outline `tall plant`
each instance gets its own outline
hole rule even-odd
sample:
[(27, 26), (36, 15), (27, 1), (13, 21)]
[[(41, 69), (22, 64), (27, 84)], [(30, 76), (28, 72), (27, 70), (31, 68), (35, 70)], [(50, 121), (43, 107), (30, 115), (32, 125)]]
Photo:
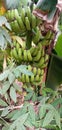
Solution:
[[(55, 0), (54, 1), (50, 0), (51, 1), (45, 0), (38, 0), (40, 1), (32, 0), (33, 1), (28, 0), (22, 1), (23, 0), (14, 1), (5, 0), (1, 1), (3, 7), (5, 11), (1, 12), (1, 15), (4, 14), (4, 16), (0, 16), (0, 33), (0, 47), (1, 47), (0, 51), (1, 59), (0, 64), (1, 62), (0, 77), (1, 86), (0, 89), (0, 97), (1, 95), (0, 104), (1, 108), (0, 109), (0, 119), (2, 130), (15, 130), (13, 129), (20, 130), (18, 129), (25, 130), (31, 128), (38, 130), (42, 128), (50, 129), (61, 130), (62, 124), (62, 114), (61, 110), (62, 106), (62, 100), (61, 93), (59, 93), (58, 87), (62, 82), (62, 73), (61, 69), (62, 63), (61, 55), (62, 57), (61, 46), (62, 33), (59, 37), (57, 41), (58, 22), (60, 14), (61, 8), (60, 4)], [(23, 101), (20, 99), (22, 97)], [(9, 1), (9, 6), (8, 4)]]

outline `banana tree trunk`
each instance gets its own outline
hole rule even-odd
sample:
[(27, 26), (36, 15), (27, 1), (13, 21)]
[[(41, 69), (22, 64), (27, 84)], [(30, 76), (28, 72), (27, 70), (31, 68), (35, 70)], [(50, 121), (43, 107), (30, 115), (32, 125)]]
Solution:
[(52, 53), (50, 61), (49, 68), (47, 74), (46, 83), (46, 87), (51, 88), (54, 90), (58, 89), (56, 88), (59, 87), (60, 84), (62, 84), (62, 58), (58, 57), (57, 55)]

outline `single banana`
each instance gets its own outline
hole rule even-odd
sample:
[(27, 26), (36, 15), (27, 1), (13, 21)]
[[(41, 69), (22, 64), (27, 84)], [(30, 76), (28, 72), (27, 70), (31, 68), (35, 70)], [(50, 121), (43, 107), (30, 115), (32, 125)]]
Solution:
[(13, 56), (13, 50), (11, 50), (10, 55), (12, 58)]
[(28, 75), (25, 75), (25, 79), (28, 84), (30, 82), (29, 77)]
[(39, 61), (41, 57), (41, 51), (39, 50), (37, 55), (33, 58), (33, 61)]
[(15, 29), (18, 31), (16, 32), (20, 32), (20, 28), (19, 25), (15, 19), (14, 23)]
[(36, 27), (36, 18), (32, 13), (32, 20), (31, 24), (33, 25), (31, 25), (33, 29)]
[(21, 62), (23, 58), (22, 55), (22, 48), (19, 48), (18, 53), (18, 58)]
[(14, 25), (14, 22), (11, 22), (10, 25), (13, 32), (17, 32), (17, 31)]
[(16, 43), (16, 47), (17, 53), (19, 51), (20, 45), (17, 41)]
[(30, 71), (32, 70), (31, 64), (30, 66), (29, 64), (27, 69)]
[(41, 75), (41, 69), (39, 67), (37, 70), (38, 75)]
[(37, 45), (39, 50), (43, 50), (42, 43), (40, 42), (39, 41)]
[(22, 7), (21, 12), (21, 17), (23, 22), (25, 22), (25, 9), (26, 8)]
[(37, 73), (37, 68), (35, 67), (33, 67), (33, 74), (36, 75)]
[(26, 82), (25, 77), (25, 75), (23, 73), (21, 76), (21, 82), (24, 82), (22, 83)]
[(11, 12), (9, 9), (9, 17), (10, 21), (14, 20), (14, 10), (12, 8)]
[(14, 40), (13, 43), (13, 47), (16, 47), (16, 40)]
[(35, 80), (37, 83), (40, 79), (39, 75), (36, 75)]
[(26, 15), (28, 18), (30, 22), (32, 19), (32, 15), (30, 7), (28, 6), (26, 10)]
[(26, 29), (21, 17), (20, 15), (17, 19), (17, 21), (21, 29), (22, 30), (26, 31)]
[(36, 31), (36, 33), (33, 38), (33, 42), (36, 44), (37, 44), (41, 37), (41, 34), (39, 28), (37, 26)]
[(27, 50), (27, 55), (28, 61), (32, 61), (32, 57), (30, 51), (31, 50)]
[(28, 17), (25, 17), (25, 22), (26, 28), (27, 30), (31, 30), (29, 18), (28, 20)]
[(24, 50), (23, 53), (23, 60), (26, 61), (28, 60), (27, 55), (27, 50)]
[(34, 75), (31, 75), (30, 80), (31, 83), (34, 82)]
[(18, 55), (15, 47), (12, 51), (13, 57), (18, 60)]
[(6, 14), (7, 19), (10, 21), (11, 19), (11, 11), (9, 9)]
[(42, 57), (44, 57), (45, 53), (45, 51), (46, 50), (42, 49), (42, 55), (41, 53)]
[(14, 11), (14, 16), (16, 19), (17, 20), (19, 16), (18, 10), (16, 8)]
[(11, 13), (12, 17), (12, 19), (13, 21), (15, 17), (14, 13), (15, 15), (15, 11), (16, 10), (12, 9), (12, 15)]

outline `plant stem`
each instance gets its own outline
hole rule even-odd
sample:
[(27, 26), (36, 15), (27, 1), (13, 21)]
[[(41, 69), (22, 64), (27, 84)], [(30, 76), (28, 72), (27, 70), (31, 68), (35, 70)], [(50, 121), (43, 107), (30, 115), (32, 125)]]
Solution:
[(28, 31), (26, 38), (26, 45), (27, 49), (30, 49), (32, 40), (32, 34), (31, 36), (32, 32), (30, 31)]

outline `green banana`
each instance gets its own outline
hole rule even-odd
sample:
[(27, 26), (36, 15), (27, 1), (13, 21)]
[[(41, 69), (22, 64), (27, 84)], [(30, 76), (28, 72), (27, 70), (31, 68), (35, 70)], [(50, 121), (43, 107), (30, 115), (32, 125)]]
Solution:
[(14, 13), (14, 9), (12, 9), (11, 12), (11, 17), (13, 21), (15, 17), (14, 15), (15, 11)]
[(36, 18), (32, 13), (32, 20), (31, 24), (33, 25), (31, 25), (33, 29), (36, 27)]
[(22, 48), (19, 48), (18, 53), (18, 58), (21, 62), (23, 58), (22, 55)]
[(21, 17), (20, 15), (17, 19), (17, 21), (21, 29), (22, 30), (26, 31), (26, 29)]
[(24, 82), (22, 83), (26, 82), (25, 77), (25, 75), (23, 73), (21, 76), (21, 82)]
[(40, 79), (39, 75), (36, 75), (35, 80), (37, 83)]
[(34, 75), (31, 75), (30, 80), (31, 83), (34, 82)]
[(7, 15), (5, 15), (8, 20), (11, 20), (11, 11), (9, 9), (6, 14)]
[(45, 74), (44, 73), (44, 69), (41, 70), (41, 75)]
[(13, 47), (16, 47), (16, 40), (14, 40), (13, 43)]
[(41, 37), (41, 34), (39, 28), (37, 26), (36, 31), (36, 33), (33, 38), (33, 42), (36, 44), (37, 44)]
[(22, 7), (21, 12), (21, 17), (23, 22), (25, 22), (25, 9), (26, 8)]
[(49, 41), (50, 40), (52, 35), (52, 31), (50, 30), (49, 30), (46, 35), (45, 38), (45, 39)]
[(10, 55), (12, 58), (13, 56), (13, 50), (11, 50)]
[(38, 50), (41, 49), (39, 50), (43, 50), (42, 43), (40, 42), (38, 42), (37, 47), (38, 45)]
[(25, 75), (25, 79), (28, 84), (30, 82), (29, 77), (28, 75)]
[(39, 67), (37, 70), (38, 75), (41, 75), (41, 69)]
[(35, 67), (33, 67), (33, 74), (36, 75), (37, 73), (37, 68)]
[(10, 23), (10, 24), (12, 31), (17, 32), (17, 31), (14, 25), (14, 21)]
[(14, 58), (18, 60), (18, 56), (16, 48), (15, 47), (12, 51), (12, 54)]
[(27, 50), (27, 55), (28, 61), (32, 61), (32, 57), (30, 51), (31, 50)]
[(12, 8), (11, 12), (9, 9), (8, 12), (8, 19), (10, 19), (10, 21), (14, 20), (14, 10)]
[(44, 38), (43, 42), (42, 40), (42, 45), (48, 46), (50, 43), (51, 39), (53, 36), (51, 31), (49, 30)]
[(32, 70), (31, 64), (30, 66), (29, 64), (27, 69), (30, 71)]
[(28, 17), (25, 17), (25, 22), (26, 28), (27, 30), (31, 30), (29, 18), (28, 20)]
[(29, 60), (27, 58), (27, 50), (24, 50), (23, 53), (23, 60), (25, 61)]
[(45, 51), (46, 50), (42, 49), (42, 53), (41, 56), (44, 57), (45, 53)]
[(17, 22), (17, 20), (15, 20), (14, 23), (15, 29), (18, 31), (16, 32), (20, 32), (20, 28)]
[(19, 16), (18, 10), (16, 8), (14, 11), (14, 16), (16, 19), (17, 20)]
[(39, 61), (41, 57), (41, 51), (39, 50), (37, 55), (33, 58), (33, 61)]
[(28, 18), (30, 22), (32, 19), (32, 15), (30, 7), (28, 6), (26, 9), (26, 15)]
[(19, 51), (20, 45), (17, 41), (16, 43), (16, 47), (17, 53)]

